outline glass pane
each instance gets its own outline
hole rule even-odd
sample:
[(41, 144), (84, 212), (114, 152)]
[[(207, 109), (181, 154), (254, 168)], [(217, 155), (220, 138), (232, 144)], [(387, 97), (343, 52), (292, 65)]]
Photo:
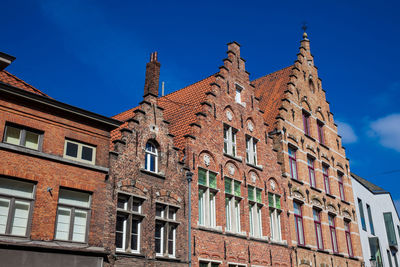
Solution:
[(281, 207), (280, 196), (276, 195), (275, 194), (275, 199), (276, 201), (275, 206), (277, 209), (281, 209)]
[(118, 248), (122, 249), (125, 249), (123, 243), (123, 237), (124, 233), (120, 232), (116, 232), (116, 239), (115, 243), (117, 250)]
[(206, 186), (207, 184), (207, 179), (206, 177), (207, 171), (203, 169), (199, 168), (198, 171), (198, 184)]
[(199, 209), (198, 207), (199, 213), (199, 224), (204, 225), (204, 191), (203, 189), (199, 189), (199, 197), (198, 195), (199, 201)]
[(333, 228), (331, 231), (332, 238), (333, 248), (333, 249), (336, 253), (337, 250), (337, 245), (336, 236), (336, 232)]
[(156, 223), (155, 234), (155, 247), (156, 253), (161, 253), (162, 247), (162, 237), (163, 225), (159, 223)]
[(234, 195), (237, 196), (241, 196), (241, 183), (238, 181), (234, 181)]
[(239, 200), (235, 200), (235, 218), (236, 228), (236, 232), (240, 232), (241, 228), (240, 219), (240, 202)]
[(90, 163), (93, 159), (93, 150), (94, 152), (93, 148), (85, 146), (82, 146), (82, 159), (85, 160), (90, 161)]
[(57, 221), (56, 239), (63, 240), (68, 240), (69, 236), (70, 221), (71, 211), (70, 209), (66, 208), (59, 207), (58, 210)]
[(4, 178), (0, 178), (0, 193), (3, 194), (10, 195), (18, 197), (33, 198), (33, 191), (34, 185), (33, 183), (25, 182), (20, 181), (11, 179)]
[(298, 220), (298, 227), (299, 231), (298, 236), (299, 234), (299, 242), (300, 244), (304, 244), (303, 228), (302, 220), (299, 217)]
[(157, 204), (156, 207), (156, 216), (160, 217), (164, 217), (164, 212), (165, 206), (163, 205)]
[(132, 211), (137, 212), (141, 212), (140, 210), (142, 202), (141, 201), (137, 199), (133, 199), (132, 204)]
[(79, 210), (75, 210), (75, 215), (74, 219), (73, 232), (72, 240), (74, 241), (81, 242), (85, 242), (86, 235), (87, 215), (87, 211)]
[(176, 210), (178, 209), (170, 207), (169, 208), (168, 215), (168, 219), (175, 220), (176, 216)]
[(66, 141), (67, 142), (66, 151), (66, 155), (72, 157), (77, 158), (78, 152), (78, 146), (77, 144)]
[(250, 186), (248, 186), (248, 199), (252, 201), (256, 200), (254, 198), (254, 187)]
[(156, 151), (156, 149), (154, 145), (150, 143), (147, 143), (146, 146), (146, 151), (152, 152), (155, 153)]
[(274, 202), (274, 195), (272, 193), (268, 193), (268, 197), (269, 207), (275, 207)]
[(155, 155), (153, 155), (149, 154), (150, 165), (149, 168), (150, 168), (149, 170), (153, 172), (156, 172), (156, 159)]
[(6, 135), (5, 142), (16, 145), (18, 145), (20, 144), (20, 140), (21, 130), (10, 126), (7, 126), (6, 131)]
[(262, 200), (261, 194), (262, 190), (257, 188), (256, 191), (256, 200), (259, 204), (260, 202), (261, 204)]
[(292, 160), (291, 159), (291, 164), (292, 178), (294, 179), (298, 179), (297, 176), (297, 170), (296, 161)]
[(129, 197), (128, 196), (119, 194), (118, 197), (117, 207), (120, 209), (123, 209), (127, 210), (128, 208), (128, 201)]
[(212, 188), (216, 188), (217, 186), (216, 174), (215, 173), (209, 172), (209, 186)]
[(232, 179), (226, 178), (225, 179), (225, 192), (231, 194), (232, 194)]
[(131, 239), (131, 250), (137, 251), (138, 250), (139, 238), (139, 231), (140, 221), (137, 219), (132, 219)]
[(123, 214), (117, 214), (116, 229), (117, 232), (123, 232), (125, 227), (126, 219), (127, 221), (128, 216)]
[(5, 234), (7, 222), (8, 217), (10, 200), (8, 199), (6, 199), (0, 198), (0, 234)]
[(26, 130), (25, 143), (25, 147), (32, 149), (38, 150), (39, 146), (39, 135), (35, 133), (27, 131)]
[(59, 202), (60, 204), (64, 204), (88, 208), (90, 207), (90, 194), (71, 190), (61, 189), (59, 195)]
[(322, 237), (321, 225), (319, 224), (316, 225), (317, 229), (317, 234), (318, 248), (322, 249), (323, 248)]
[(294, 213), (297, 215), (301, 215), (301, 208), (299, 204), (295, 202), (293, 203), (294, 207)]
[(12, 235), (25, 236), (28, 222), (29, 215), (30, 203), (29, 202), (15, 201), (15, 211), (13, 220), (11, 226), (11, 233)]
[[(211, 263), (211, 267), (219, 267), (219, 263)], [(239, 98), (239, 103), (240, 101), (240, 96)]]
[(320, 219), (319, 218), (319, 212), (317, 210), (313, 209), (313, 215), (314, 221), (318, 221), (318, 223)]
[(229, 198), (225, 198), (225, 202), (226, 218), (226, 226), (227, 230), (231, 230), (231, 199)]
[(171, 227), (169, 228), (168, 239), (168, 254), (173, 255), (174, 255), (174, 248), (175, 232), (175, 228)]

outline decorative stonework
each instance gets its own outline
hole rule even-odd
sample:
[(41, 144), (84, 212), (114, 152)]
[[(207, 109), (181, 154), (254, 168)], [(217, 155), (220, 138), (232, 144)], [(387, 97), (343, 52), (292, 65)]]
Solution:
[(256, 178), (257, 178), (255, 174), (255, 173), (252, 172), (251, 175), (251, 179), (254, 184), (256, 182)]
[(254, 126), (252, 122), (250, 121), (249, 121), (247, 126), (248, 126), (249, 131), (252, 132), (253, 132), (254, 128)]
[(291, 139), (297, 143), (298, 141), (296, 137), (292, 134), (288, 134), (288, 138)]
[(226, 110), (226, 115), (228, 120), (231, 121), (232, 121), (233, 117), (232, 113), (228, 110), (227, 112)]
[(310, 145), (309, 146), (307, 143), (306, 148), (315, 153), (314, 147)]
[(334, 204), (328, 204), (327, 208), (328, 210), (329, 211), (335, 213), (336, 213), (336, 208), (332, 205)]
[(351, 220), (351, 216), (349, 212), (345, 210), (344, 212), (343, 210), (343, 215), (346, 219), (347, 218)]
[(232, 177), (235, 173), (235, 167), (231, 164), (230, 165), (229, 163), (228, 168), (229, 173)]
[(314, 197), (312, 200), (312, 205), (322, 208), (322, 204), (320, 200), (318, 198)]
[(274, 190), (275, 192), (276, 185), (274, 181), (272, 179), (270, 182), (270, 186), (273, 192)]
[(210, 160), (211, 160), (209, 155), (205, 154), (203, 158), (204, 162), (204, 164), (208, 167), (210, 164)]

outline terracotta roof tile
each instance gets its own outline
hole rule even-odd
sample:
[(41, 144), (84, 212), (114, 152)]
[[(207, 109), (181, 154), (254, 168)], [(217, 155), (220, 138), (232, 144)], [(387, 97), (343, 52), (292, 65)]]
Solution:
[(287, 84), (290, 80), (290, 76), (292, 72), (293, 65), (285, 68), (257, 79), (251, 82), (256, 88), (255, 92), (255, 96), (260, 99), (260, 108), (264, 113), (264, 118), (265, 122), (269, 125), (269, 129), (271, 132), (274, 128), (274, 123), (277, 116), (279, 112), (279, 108), (281, 104), (281, 99), (282, 99), (287, 88)]
[(37, 89), (31, 85), (22, 80), (8, 72), (8, 71), (3, 70), (1, 71), (0, 72), (0, 82), (28, 91), (42, 96), (49, 97), (48, 95)]

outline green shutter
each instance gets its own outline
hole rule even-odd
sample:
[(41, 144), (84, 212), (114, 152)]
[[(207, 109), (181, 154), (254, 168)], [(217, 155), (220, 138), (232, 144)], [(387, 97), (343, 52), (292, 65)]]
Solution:
[(269, 207), (275, 207), (274, 204), (274, 194), (270, 193), (268, 193), (268, 197)]
[(391, 212), (388, 212), (383, 214), (384, 216), (384, 220), (386, 228), (387, 236), (389, 241), (389, 245), (392, 246), (397, 245), (397, 240), (396, 238), (394, 226)]
[(275, 199), (276, 203), (275, 206), (277, 209), (281, 209), (281, 207), (280, 196), (276, 195), (275, 194)]
[(254, 187), (250, 186), (248, 186), (248, 200), (254, 201)]
[(217, 186), (216, 174), (211, 172), (209, 172), (209, 187), (214, 188), (214, 190)]
[(203, 169), (199, 168), (198, 171), (198, 184), (206, 186), (207, 185), (206, 178), (206, 173), (207, 171)]
[(232, 194), (232, 179), (228, 178), (225, 178), (225, 192), (231, 194)]
[(262, 201), (261, 192), (263, 191), (260, 189), (256, 189), (256, 201), (259, 203), (263, 202)]
[(241, 183), (238, 181), (234, 181), (234, 195), (237, 196), (241, 196)]

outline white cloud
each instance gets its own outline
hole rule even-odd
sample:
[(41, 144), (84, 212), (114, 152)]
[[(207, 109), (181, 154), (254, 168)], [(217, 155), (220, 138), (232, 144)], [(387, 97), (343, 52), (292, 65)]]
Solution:
[(342, 142), (346, 144), (354, 143), (357, 142), (358, 138), (350, 124), (340, 121), (336, 121), (336, 123), (338, 126), (338, 131), (339, 133), (342, 137)]
[(379, 142), (382, 146), (390, 148), (400, 152), (400, 114), (398, 113), (396, 114), (392, 114), (382, 118), (380, 118), (370, 123), (370, 133), (373, 136), (378, 138)]

